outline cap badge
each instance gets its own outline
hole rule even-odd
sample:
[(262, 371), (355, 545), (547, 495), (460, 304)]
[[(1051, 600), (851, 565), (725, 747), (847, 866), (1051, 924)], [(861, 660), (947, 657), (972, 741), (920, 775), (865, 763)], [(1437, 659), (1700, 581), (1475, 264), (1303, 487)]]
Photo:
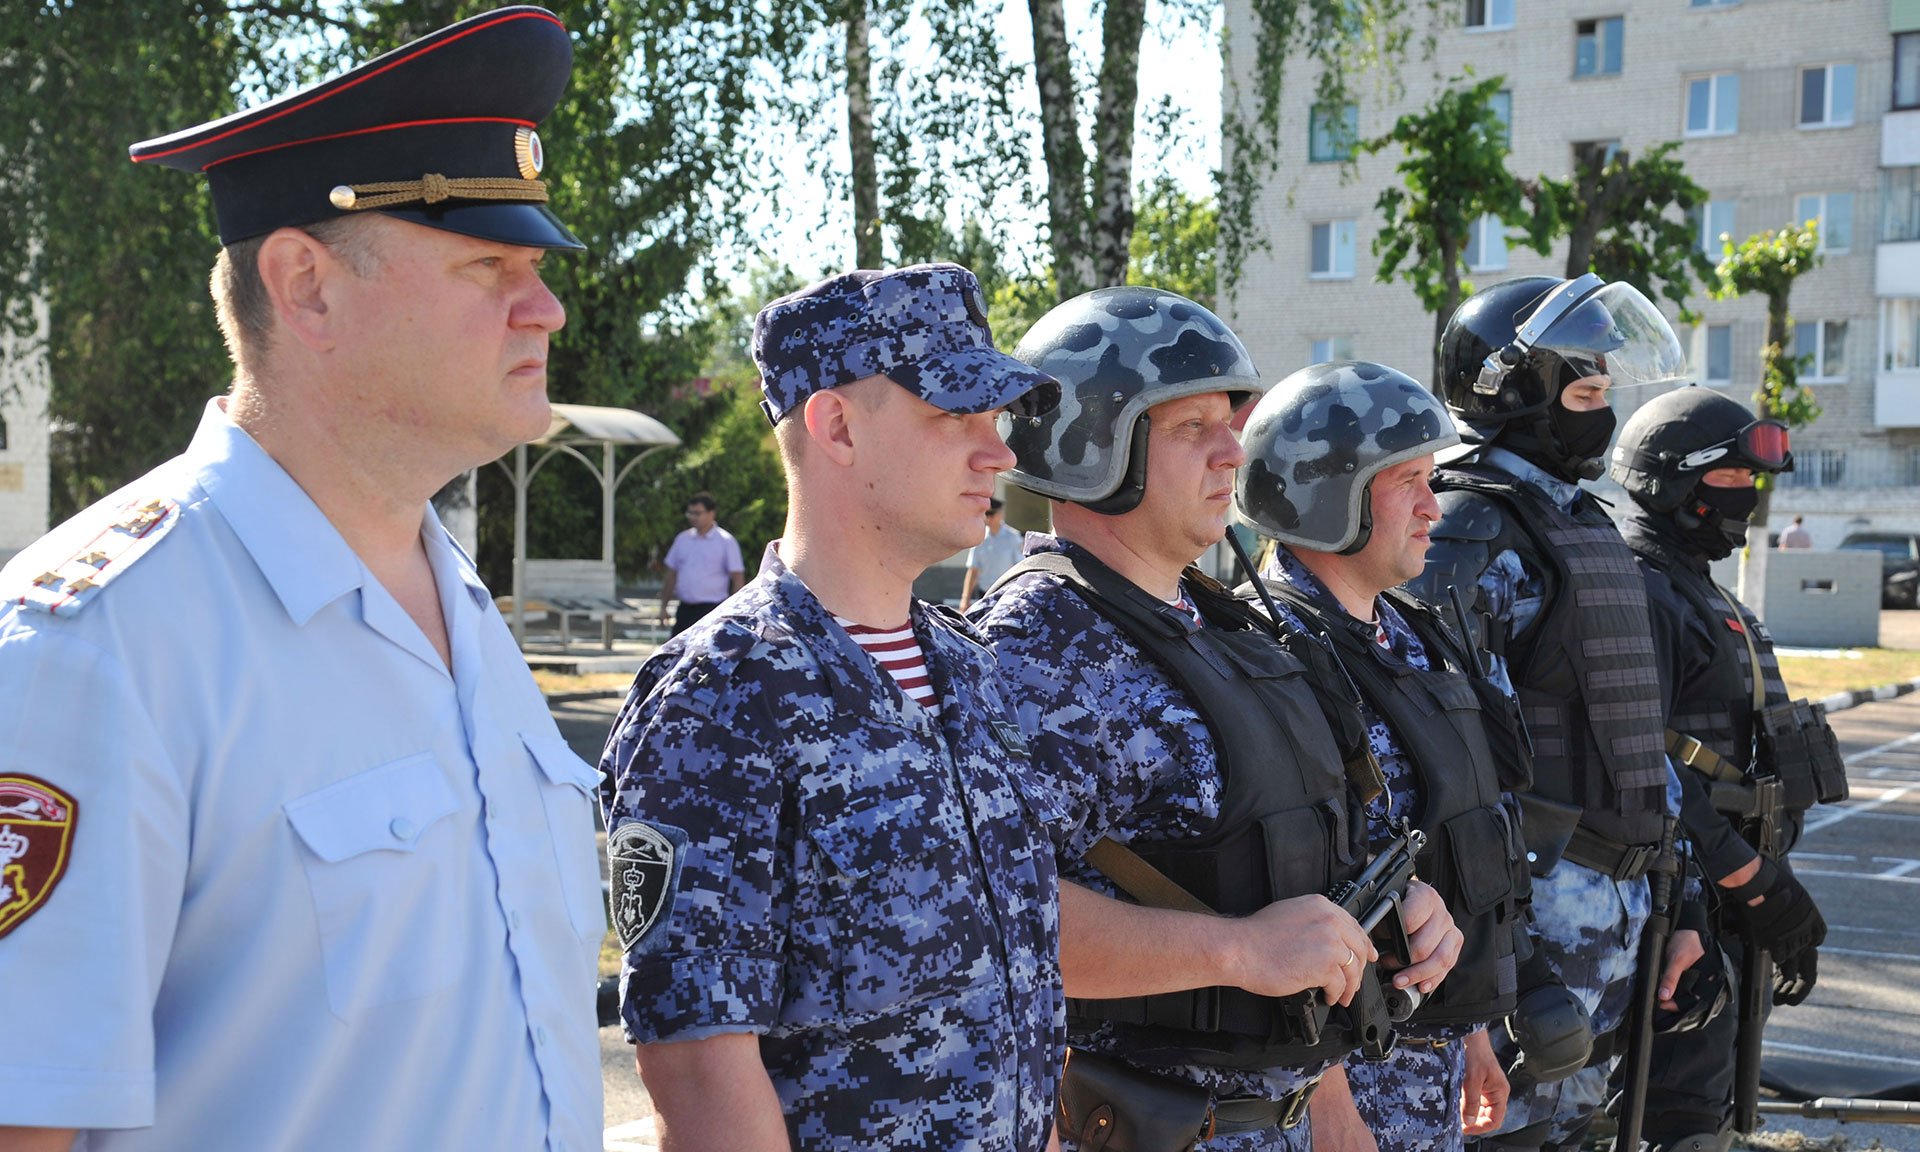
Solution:
[(538, 176), (544, 165), (544, 151), (543, 146), (536, 132), (530, 127), (521, 127), (516, 130), (514, 137), (514, 145), (515, 157), (519, 172), (523, 179), (531, 180)]

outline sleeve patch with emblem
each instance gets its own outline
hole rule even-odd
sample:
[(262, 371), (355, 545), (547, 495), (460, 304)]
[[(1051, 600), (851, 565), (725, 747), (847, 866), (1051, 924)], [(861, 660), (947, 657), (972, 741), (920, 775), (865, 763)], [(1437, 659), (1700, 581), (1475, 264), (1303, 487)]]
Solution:
[(70, 854), (78, 806), (69, 796), (42, 780), (24, 775), (0, 775), (0, 938), (5, 936), (40, 908), (64, 874)]
[(688, 840), (686, 832), (673, 826), (636, 820), (620, 825), (608, 838), (610, 890), (610, 917), (625, 952), (646, 951), (670, 913)]

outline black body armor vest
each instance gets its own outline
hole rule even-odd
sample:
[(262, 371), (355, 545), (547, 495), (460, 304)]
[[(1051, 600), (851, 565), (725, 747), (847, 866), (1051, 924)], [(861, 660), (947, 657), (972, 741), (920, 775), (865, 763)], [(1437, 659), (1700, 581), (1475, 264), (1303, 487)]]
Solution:
[(1432, 668), (1423, 671), (1387, 656), (1373, 640), (1373, 628), (1285, 583), (1269, 582), (1269, 591), (1335, 646), (1340, 666), (1328, 664), (1335, 656), (1317, 644), (1294, 646), (1327, 682), (1344, 685), (1349, 674), (1366, 702), (1381, 716), (1418, 776), (1419, 796), (1412, 823), (1427, 834), (1427, 845), (1419, 857), (1418, 876), (1439, 891), (1464, 939), (1461, 955), (1448, 977), (1411, 1017), (1417, 1023), (1440, 1025), (1477, 1024), (1502, 1017), (1513, 1009), (1516, 994), (1515, 925), (1520, 912), (1515, 875), (1524, 875), (1524, 854), (1517, 823), (1501, 800), (1503, 789), (1526, 787), (1526, 763), (1514, 756), (1523, 746), (1516, 716), (1503, 693), (1489, 683), (1484, 695), (1465, 671), (1466, 657), (1459, 643), (1421, 602), (1392, 592), (1387, 595), (1426, 648)]
[(1534, 792), (1550, 800), (1580, 807), (1580, 826), (1614, 845), (1652, 845), (1659, 840), (1666, 810), (1665, 709), (1644, 582), (1632, 552), (1605, 513), (1584, 498), (1578, 514), (1566, 514), (1535, 488), (1494, 469), (1448, 468), (1435, 474), (1434, 490), (1466, 490), (1499, 503), (1519, 529), (1503, 541), (1546, 577), (1542, 613), (1525, 635), (1508, 639), (1505, 646), (1511, 676), (1533, 746)]
[[(1089, 555), (1077, 552), (1030, 555), (1000, 580), (1000, 585), (1035, 569), (1059, 577), (1156, 662), (1184, 692), (1209, 729), (1223, 781), (1219, 816), (1210, 829), (1188, 839), (1156, 842), (1131, 841), (1127, 847), (1221, 915), (1244, 916), (1280, 899), (1327, 893), (1365, 868), (1364, 810), (1350, 800), (1341, 747), (1309, 682), (1307, 668), (1275, 640), (1265, 621), (1218, 583), (1189, 568), (1183, 586), (1208, 625), (1200, 628), (1188, 615), (1148, 594)], [(1313, 1044), (1301, 1021), (1310, 1013), (1305, 995), (1274, 999), (1226, 986), (1143, 997), (1068, 1001), (1068, 1017), (1077, 1028), (1112, 1023), (1126, 1057), (1136, 1063), (1258, 1069), (1338, 1059), (1359, 1046), (1344, 1010), (1335, 1006)]]

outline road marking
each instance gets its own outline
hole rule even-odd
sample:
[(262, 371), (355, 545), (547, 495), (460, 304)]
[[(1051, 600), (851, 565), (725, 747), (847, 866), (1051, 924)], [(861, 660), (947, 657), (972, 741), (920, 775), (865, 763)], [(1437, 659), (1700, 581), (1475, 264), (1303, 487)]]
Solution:
[(1873, 857), (1875, 863), (1892, 863), (1895, 866), (1881, 875), (1889, 877), (1904, 876), (1920, 868), (1920, 860), (1897, 858)]
[(1892, 953), (1869, 950), (1842, 948), (1822, 943), (1819, 947), (1819, 951), (1822, 956), (1841, 956), (1898, 961), (1920, 962), (1920, 954), (1904, 953)]
[(1763, 1048), (1789, 1053), (1835, 1057), (1863, 1062), (1895, 1064), (1904, 1067), (1920, 1068), (1920, 1060), (1901, 1057), (1825, 1048), (1768, 1040), (1763, 1042)]
[(1871, 935), (1894, 937), (1906, 939), (1920, 940), (1920, 932), (1864, 926), (1854, 926), (1835, 924), (1829, 924), (1829, 932), (1840, 931)]
[(638, 1120), (606, 1128), (603, 1137), (604, 1152), (658, 1152), (658, 1140), (654, 1117), (648, 1116)]
[(1843, 763), (1850, 766), (1886, 751), (1920, 741), (1920, 732), (1914, 732), (1906, 736), (1854, 754), (1844, 758)]
[(1913, 884), (1920, 884), (1920, 876), (1894, 875), (1878, 873), (1849, 872), (1818, 869), (1796, 869), (1796, 876), (1813, 876)]
[[(1859, 804), (1840, 807), (1819, 819), (1807, 822), (1802, 835), (1810, 835), (1852, 817), (1875, 809), (1903, 798), (1910, 792), (1914, 791), (1920, 784), (1909, 784), (1883, 792), (1878, 798)], [(1920, 738), (1920, 733), (1916, 733), (1911, 739)]]

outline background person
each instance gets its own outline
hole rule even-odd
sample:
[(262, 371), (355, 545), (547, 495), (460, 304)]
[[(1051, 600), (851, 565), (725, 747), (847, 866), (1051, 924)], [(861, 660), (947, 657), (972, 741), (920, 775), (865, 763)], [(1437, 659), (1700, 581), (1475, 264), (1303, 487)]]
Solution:
[(989, 504), (986, 537), (968, 552), (965, 575), (958, 608), (965, 613), (971, 605), (977, 593), (983, 593), (1021, 558), (1022, 534), (1004, 523), (1004, 503), (995, 497)]
[(268, 1148), (365, 1149), (599, 1147), (604, 1114), (592, 981), (605, 925), (589, 796), (597, 774), (569, 751), (477, 572), (432, 513), (429, 498), (452, 478), (546, 432), (548, 341), (566, 316), (540, 275), (545, 250), (581, 247), (546, 207), (533, 127), (554, 108), (571, 66), (569, 33), (542, 9), (514, 7), (456, 24), (316, 87), (131, 149), (134, 160), (209, 174), (222, 242), (212, 295), (235, 368), (232, 393), (210, 401), (187, 451), (56, 529), (0, 573), (0, 809), (6, 884), (25, 905), (0, 897), (0, 981), (8, 990), (0, 1111), (0, 1146), (65, 1149), (78, 1128), (88, 1149)]
[(1779, 538), (1779, 548), (1784, 549), (1811, 549), (1813, 545), (1811, 534), (1804, 526), (1804, 516), (1796, 515), (1788, 528), (1782, 531)]
[(660, 622), (665, 622), (668, 601), (679, 595), (672, 635), (677, 636), (712, 611), (730, 595), (740, 589), (744, 581), (744, 566), (737, 538), (716, 523), (717, 503), (712, 495), (703, 491), (689, 497), (685, 511), (689, 527), (677, 534), (663, 562), (665, 572), (660, 597)]

